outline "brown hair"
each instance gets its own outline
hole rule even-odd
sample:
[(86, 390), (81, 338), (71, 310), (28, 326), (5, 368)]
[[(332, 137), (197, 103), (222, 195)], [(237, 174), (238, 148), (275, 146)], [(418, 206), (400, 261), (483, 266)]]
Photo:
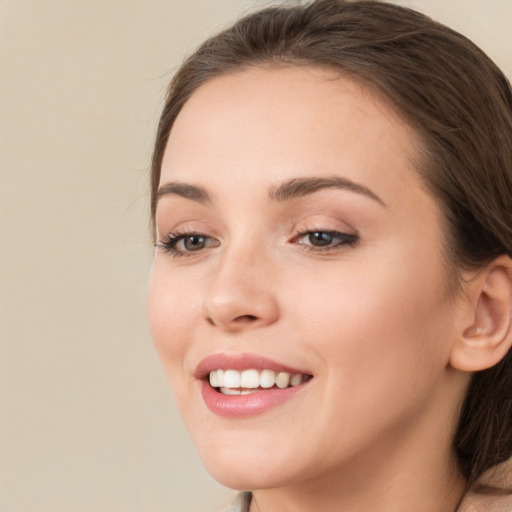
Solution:
[[(502, 254), (512, 256), (512, 91), (507, 79), (492, 61), (467, 38), (419, 13), (400, 6), (374, 1), (317, 0), (305, 5), (271, 7), (250, 15), (207, 41), (187, 59), (172, 80), (158, 128), (152, 164), (151, 212), (154, 219), (161, 164), (170, 130), (183, 105), (200, 85), (216, 76), (264, 64), (329, 67), (340, 71), (346, 76), (365, 81), (385, 95), (401, 116), (411, 124), (421, 138), (422, 147), (418, 169), (428, 188), (443, 208), (446, 226), (446, 249), (453, 268), (478, 269)], [(454, 440), (454, 448), (462, 471), (471, 486), (485, 470), (512, 457), (512, 351), (498, 365), (473, 376), (460, 416)]]

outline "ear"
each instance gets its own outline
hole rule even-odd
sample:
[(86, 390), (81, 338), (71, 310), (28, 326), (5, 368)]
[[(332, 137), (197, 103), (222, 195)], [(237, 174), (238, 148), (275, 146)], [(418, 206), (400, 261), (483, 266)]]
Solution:
[(506, 256), (501, 256), (494, 261), (469, 282), (464, 285), (469, 308), (469, 314), (465, 318), (459, 334), (453, 346), (450, 361), (451, 367), (464, 371), (473, 372), (483, 370), (493, 366), (503, 359), (512, 346), (512, 260)]

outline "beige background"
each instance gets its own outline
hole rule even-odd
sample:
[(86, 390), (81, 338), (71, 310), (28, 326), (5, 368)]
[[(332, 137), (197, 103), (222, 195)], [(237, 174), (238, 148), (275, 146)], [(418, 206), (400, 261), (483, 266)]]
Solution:
[[(212, 481), (203, 471), (177, 415), (165, 378), (150, 343), (145, 312), (145, 291), (152, 256), (148, 230), (147, 171), (151, 143), (165, 87), (180, 58), (210, 33), (249, 8), (268, 3), (246, 0), (91, 1), (74, 0), (46, 1), (2, 0), (0, 10), (0, 512), (211, 512), (222, 508), (231, 494)], [(412, 5), (452, 25), (475, 40), (511, 75), (512, 69), (511, 0), (418, 0), (401, 3)]]

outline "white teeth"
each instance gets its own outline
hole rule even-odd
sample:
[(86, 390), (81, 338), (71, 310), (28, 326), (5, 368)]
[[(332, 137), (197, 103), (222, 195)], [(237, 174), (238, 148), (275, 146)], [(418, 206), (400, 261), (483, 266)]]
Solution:
[(266, 369), (261, 372), (260, 377), (260, 386), (263, 388), (267, 389), (273, 387), (275, 383), (275, 379), (276, 375), (274, 371)]
[(217, 371), (211, 371), (209, 375), (209, 382), (212, 387), (220, 387), (220, 384), (217, 377), (218, 374)]
[(260, 376), (258, 371), (254, 369), (248, 369), (250, 370), (245, 370), (241, 372), (241, 378), (240, 383), (241, 381), (240, 387), (243, 388), (250, 388), (248, 389), (257, 388), (260, 386)]
[(232, 388), (240, 388), (241, 386), (241, 373), (235, 370), (226, 370), (224, 374), (224, 380), (223, 387)]
[(302, 383), (303, 379), (303, 378), (302, 374), (294, 374), (292, 377), (291, 375), (290, 384), (293, 387), (298, 385)]
[(234, 389), (223, 387), (220, 388), (220, 389), (223, 394), (230, 395), (240, 395), (242, 394), (241, 389)]
[(277, 375), (276, 380), (276, 385), (281, 389), (287, 388), (290, 383), (290, 374), (286, 372), (281, 372)]
[(219, 369), (215, 371), (211, 371), (209, 375), (209, 381), (211, 386), (214, 387), (223, 387), (224, 385), (224, 370)]
[(219, 369), (210, 372), (209, 377), (209, 382), (212, 387), (219, 388), (222, 393), (232, 395), (248, 394), (254, 392), (259, 388), (268, 389), (276, 386), (281, 389), (297, 386), (306, 380), (307, 376), (300, 374), (291, 374), (287, 372), (281, 372), (277, 373), (273, 370), (267, 369), (260, 371), (253, 369), (248, 369), (241, 372), (230, 369), (227, 370)]
[(221, 393), (228, 395), (245, 395), (255, 393), (256, 391), (249, 389), (240, 389), (242, 388), (234, 389), (225, 387), (221, 387), (220, 389)]

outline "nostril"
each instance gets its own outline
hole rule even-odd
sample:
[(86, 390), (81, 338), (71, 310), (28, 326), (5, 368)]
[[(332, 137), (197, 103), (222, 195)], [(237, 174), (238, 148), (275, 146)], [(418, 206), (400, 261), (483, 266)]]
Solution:
[(253, 315), (242, 315), (235, 318), (235, 322), (242, 323), (250, 323), (255, 321), (256, 319), (257, 321), (257, 317)]
[[(258, 317), (254, 315), (241, 315), (237, 317), (235, 317), (232, 321), (235, 323), (243, 324), (247, 323), (251, 323), (259, 319), (258, 318)], [(213, 318), (208, 316), (206, 320), (209, 324), (214, 326), (217, 325)]]

